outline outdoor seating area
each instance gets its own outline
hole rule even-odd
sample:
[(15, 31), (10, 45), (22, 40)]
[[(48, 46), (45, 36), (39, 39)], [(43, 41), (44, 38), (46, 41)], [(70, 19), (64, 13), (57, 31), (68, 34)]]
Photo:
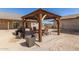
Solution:
[[(26, 46), (30, 47), (32, 47), (35, 43), (36, 42), (37, 42), (39, 41), (35, 39), (38, 39), (38, 30), (36, 30), (35, 26), (34, 28), (30, 30), (31, 29), (28, 30), (22, 27), (22, 28), (17, 29), (14, 33), (16, 34), (12, 34), (17, 38), (14, 39), (25, 39), (26, 41)], [(42, 32), (42, 36), (44, 36), (47, 35), (45, 36), (49, 35), (49, 30), (46, 26), (44, 31), (43, 29)], [(32, 44), (33, 44), (33, 45), (32, 45)], [(30, 46), (30, 45), (31, 45), (31, 46)]]
[[(27, 21), (28, 20), (32, 20), (30, 19), (35, 20), (38, 22), (38, 36), (39, 42), (42, 42), (42, 33), (43, 35), (42, 28), (42, 21), (46, 19), (54, 19), (57, 23), (57, 34), (60, 35), (60, 17), (62, 17), (58, 15), (47, 11), (42, 9), (39, 9), (35, 11), (26, 15), (22, 16), (23, 22), (23, 26), (25, 26), (25, 24)], [(46, 33), (48, 29), (46, 27), (45, 31), (46, 29), (45, 33), (48, 34)]]
[[(19, 37), (24, 39), (26, 39), (26, 43), (27, 43), (27, 45), (31, 46), (29, 44), (33, 44), (34, 45), (34, 42), (35, 42), (36, 38), (38, 39), (38, 42), (42, 42), (42, 36), (44, 36), (44, 35), (49, 35), (49, 32), (48, 31), (49, 31), (49, 29), (48, 26), (45, 26), (45, 28), (44, 29), (42, 29), (42, 21), (46, 19), (52, 19), (53, 18), (55, 19), (56, 22), (57, 22), (57, 33), (58, 33), (58, 35), (60, 34), (60, 18), (61, 16), (57, 15), (53, 13), (51, 13), (42, 9), (39, 9), (29, 14), (22, 16), (22, 19), (23, 21), (22, 21), (22, 26), (15, 31), (15, 35), (17, 39), (17, 37)], [(31, 21), (31, 23), (30, 23), (31, 24), (31, 23), (34, 23), (31, 20), (34, 20), (37, 21), (38, 24), (38, 29), (36, 27), (34, 27), (33, 28), (31, 27), (31, 28), (29, 28), (30, 30), (28, 32), (25, 30), (26, 28), (27, 19), (29, 22)], [(31, 34), (27, 35), (28, 32)], [(38, 36), (36, 36), (36, 33)], [(29, 21), (30, 20), (30, 21)], [(28, 37), (28, 38), (27, 37)], [(34, 38), (34, 39), (33, 39)]]

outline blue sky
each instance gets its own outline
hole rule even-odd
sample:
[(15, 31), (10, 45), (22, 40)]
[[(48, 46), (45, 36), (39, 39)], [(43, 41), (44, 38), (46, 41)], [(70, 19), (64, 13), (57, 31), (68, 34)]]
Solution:
[[(73, 14), (79, 14), (79, 8), (42, 8), (48, 11), (59, 15), (62, 16)], [(20, 14), (24, 15), (34, 11), (35, 10), (37, 10), (37, 8), (0, 8), (0, 12), (11, 12)]]
[[(74, 14), (79, 14), (79, 8), (43, 8), (43, 9), (53, 13), (57, 14), (61, 16), (64, 16)], [(24, 15), (32, 12), (35, 10), (37, 10), (37, 8), (0, 8), (0, 12), (9, 12), (16, 13)], [(48, 21), (44, 21), (44, 23), (53, 23), (49, 21)]]

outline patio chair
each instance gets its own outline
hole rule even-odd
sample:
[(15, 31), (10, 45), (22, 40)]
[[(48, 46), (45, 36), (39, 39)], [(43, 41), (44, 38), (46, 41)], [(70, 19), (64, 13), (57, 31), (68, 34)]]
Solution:
[(25, 38), (25, 28), (22, 27), (20, 28), (15, 31), (16, 32), (12, 34), (15, 35), (17, 39), (18, 38)]
[(33, 31), (32, 29), (33, 33), (37, 33), (37, 31), (36, 27), (33, 27)]
[(47, 35), (49, 35), (48, 29), (49, 29), (47, 25), (44, 30), (44, 34)]

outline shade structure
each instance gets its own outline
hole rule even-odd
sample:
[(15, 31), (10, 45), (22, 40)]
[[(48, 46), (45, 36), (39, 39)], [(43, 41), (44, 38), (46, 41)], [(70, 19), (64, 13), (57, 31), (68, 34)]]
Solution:
[(42, 20), (47, 19), (55, 19), (57, 22), (58, 36), (60, 33), (60, 17), (62, 17), (58, 15), (47, 11), (40, 8), (41, 9), (38, 9), (35, 11), (26, 15), (22, 16), (23, 22), (24, 23), (27, 19), (31, 20), (29, 19), (36, 20), (37, 20), (39, 24), (39, 28), (38, 32), (39, 36), (38, 34), (39, 40), (40, 43), (42, 40)]

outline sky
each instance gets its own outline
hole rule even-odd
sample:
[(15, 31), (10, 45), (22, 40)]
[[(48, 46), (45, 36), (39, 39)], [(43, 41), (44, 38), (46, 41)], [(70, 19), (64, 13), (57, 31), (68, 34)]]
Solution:
[[(57, 14), (61, 16), (64, 16), (74, 14), (79, 14), (79, 8), (43, 8), (43, 9), (53, 13)], [(24, 15), (32, 12), (35, 10), (37, 10), (37, 8), (0, 8), (0, 12), (11, 12), (20, 14)]]
[[(63, 16), (74, 14), (79, 14), (79, 8), (43, 8), (44, 10), (54, 13), (58, 15)], [(30, 13), (38, 9), (36, 8), (0, 8), (0, 12), (8, 12), (17, 13), (23, 15), (29, 14)], [(47, 21), (42, 22), (45, 23), (51, 23), (53, 22)]]

